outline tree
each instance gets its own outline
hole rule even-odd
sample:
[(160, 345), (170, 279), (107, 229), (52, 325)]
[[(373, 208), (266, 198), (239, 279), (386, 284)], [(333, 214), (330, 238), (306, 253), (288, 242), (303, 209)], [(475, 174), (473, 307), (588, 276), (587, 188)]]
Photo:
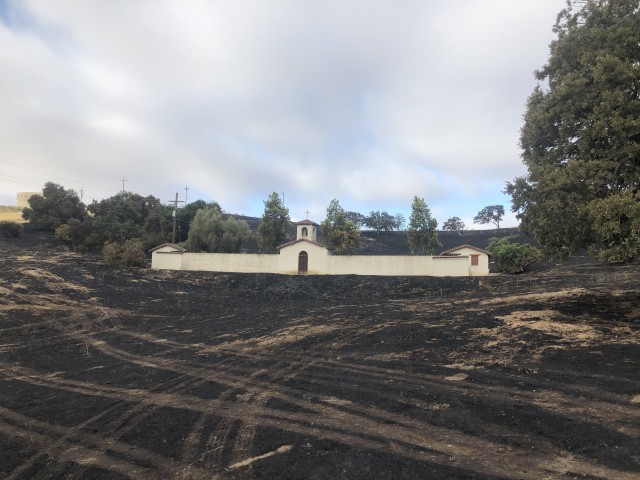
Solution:
[(30, 223), (34, 228), (42, 230), (54, 231), (60, 225), (65, 224), (72, 219), (83, 219), (86, 214), (86, 208), (74, 190), (67, 190), (60, 185), (51, 182), (47, 182), (44, 187), (42, 196), (38, 195), (34, 195), (28, 200), (30, 207), (23, 209), (22, 217)]
[(443, 230), (448, 231), (452, 231), (459, 232), (465, 229), (465, 224), (459, 217), (455, 216), (446, 220), (443, 225)]
[(407, 231), (408, 243), (409, 249), (412, 254), (423, 254), (432, 255), (437, 247), (441, 246), (437, 236), (437, 220), (432, 216), (429, 208), (424, 199), (414, 196), (412, 203), (412, 210)]
[(273, 192), (264, 202), (264, 212), (259, 224), (258, 229), (257, 241), (261, 251), (274, 251), (278, 245), (281, 245), (286, 239), (289, 228), (291, 222), (289, 214), (289, 210), (285, 207), (277, 193)]
[(499, 240), (494, 240), (488, 245), (487, 249), (491, 254), (493, 263), (498, 270), (505, 273), (519, 273), (524, 271), (527, 266), (540, 260), (542, 254), (533, 246), (526, 244), (512, 243), (504, 238)]
[(347, 211), (346, 213), (347, 219), (351, 221), (356, 224), (359, 228), (363, 226), (365, 226), (366, 220), (366, 216), (360, 213), (351, 211)]
[(474, 223), (481, 224), (485, 224), (492, 223), (498, 228), (500, 227), (500, 223), (505, 213), (504, 206), (500, 205), (490, 205), (492, 206), (487, 206), (482, 209), (478, 213), (473, 219)]
[(387, 212), (383, 211), (371, 211), (369, 216), (365, 218), (364, 224), (369, 228), (375, 230), (378, 234), (382, 231), (393, 231), (396, 226), (396, 218)]
[(640, 14), (640, 0), (592, 0), (588, 2), (573, 0), (559, 15), (554, 28), (557, 38), (550, 44), (550, 55), (546, 65), (535, 74), (541, 84), (536, 87), (528, 100), (520, 140), (523, 161), (527, 168), (527, 174), (508, 183), (505, 191), (512, 196), (512, 208), (521, 222), (522, 228), (532, 234), (547, 254), (564, 258), (580, 247), (587, 247), (602, 260), (617, 258), (627, 262), (636, 255), (640, 246), (640, 212), (638, 191), (640, 187), (640, 85), (638, 81)]
[(102, 249), (106, 242), (122, 243), (129, 239), (136, 238), (140, 239), (145, 249), (164, 242), (169, 238), (170, 230), (170, 223), (165, 210), (159, 199), (153, 196), (143, 196), (129, 192), (122, 192), (99, 201), (93, 201), (87, 209), (94, 215), (87, 216), (81, 220), (73, 219), (66, 223), (57, 227), (55, 231), (58, 238), (70, 244), (76, 250), (82, 252)]
[(352, 254), (360, 247), (360, 231), (357, 225), (352, 221), (348, 220), (346, 212), (341, 206), (337, 199), (332, 199), (328, 207), (325, 220), (321, 224), (325, 241), (330, 251), (338, 255), (347, 255)]
[[(183, 207), (176, 210), (176, 223), (177, 227), (176, 238), (176, 242), (184, 242), (188, 237), (189, 229), (192, 221), (197, 211), (207, 207), (214, 208), (221, 212), (222, 210), (219, 204), (215, 201), (209, 202), (200, 199), (189, 203)], [(172, 216), (174, 209), (172, 205), (165, 207), (165, 215), (170, 224), (173, 220)]]
[(249, 226), (244, 220), (238, 220), (231, 216), (225, 218), (218, 208), (207, 207), (197, 211), (189, 230), (189, 236), (185, 244), (187, 249), (195, 252), (226, 253), (239, 253), (243, 242), (250, 237), (251, 233)]
[(395, 216), (394, 228), (399, 231), (402, 231), (405, 226), (406, 222), (406, 220), (403, 214), (399, 213), (398, 212)]

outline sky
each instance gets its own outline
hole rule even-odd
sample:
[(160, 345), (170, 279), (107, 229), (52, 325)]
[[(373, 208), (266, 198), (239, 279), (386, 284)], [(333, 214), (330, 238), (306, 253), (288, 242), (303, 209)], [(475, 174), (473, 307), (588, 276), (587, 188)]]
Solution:
[(508, 196), (502, 193), (506, 182), (526, 173), (517, 143), (528, 96), (537, 84), (533, 73), (547, 61), (554, 22), (565, 0), (335, 0), (0, 0), (0, 205), (15, 205), (17, 191), (39, 191), (48, 180), (78, 192), (86, 204), (124, 190), (169, 200), (215, 200), (229, 213), (261, 216), (265, 199), (274, 191), (281, 194), (293, 220), (323, 220), (330, 201), (336, 197), (344, 209), (364, 214), (378, 210), (409, 217), (414, 195), (424, 198), (440, 225), (450, 217), (459, 216), (469, 228), (481, 228), (471, 220), (486, 205), (503, 204), (507, 212), (502, 226), (517, 226)]

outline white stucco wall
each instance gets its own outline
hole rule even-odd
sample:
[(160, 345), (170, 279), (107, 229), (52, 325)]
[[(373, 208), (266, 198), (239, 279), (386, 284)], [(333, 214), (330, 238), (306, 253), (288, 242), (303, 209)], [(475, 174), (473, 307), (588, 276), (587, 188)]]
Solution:
[(155, 249), (152, 254), (152, 268), (157, 269), (163, 269), (178, 270), (182, 269), (182, 251), (177, 250), (174, 246), (166, 244)]
[(207, 253), (183, 253), (182, 270), (205, 271), (231, 272), (248, 273), (277, 273), (278, 255), (260, 254), (237, 254)]
[[(305, 251), (308, 256), (308, 274), (323, 275), (354, 275), (407, 276), (481, 276), (489, 274), (487, 254), (470, 248), (465, 248), (455, 252), (461, 255), (446, 256), (335, 256), (330, 254), (326, 248), (308, 241), (300, 241), (280, 249), (280, 254), (228, 254), (188, 253), (176, 250), (171, 246), (162, 247), (152, 253), (152, 268), (161, 269), (250, 273), (273, 273), (298, 275), (298, 260), (300, 252)], [(479, 266), (471, 266), (471, 254), (479, 254)]]

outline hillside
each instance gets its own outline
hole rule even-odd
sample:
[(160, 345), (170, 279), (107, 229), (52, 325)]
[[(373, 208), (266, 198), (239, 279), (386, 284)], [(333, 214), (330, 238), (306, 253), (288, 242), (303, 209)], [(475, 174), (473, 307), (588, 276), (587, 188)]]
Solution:
[(58, 249), (49, 236), (27, 233), (23, 239), (0, 239), (3, 267), (0, 271), (0, 478), (139, 479), (366, 479), (435, 478), (493, 480), (501, 479), (584, 478), (637, 479), (640, 472), (640, 267), (564, 266), (522, 275), (463, 278), (251, 275), (112, 269), (95, 256), (83, 256)]
[(0, 206), (0, 221), (8, 221), (19, 222), (21, 223), (25, 221), (22, 217), (22, 209), (17, 207), (7, 206)]

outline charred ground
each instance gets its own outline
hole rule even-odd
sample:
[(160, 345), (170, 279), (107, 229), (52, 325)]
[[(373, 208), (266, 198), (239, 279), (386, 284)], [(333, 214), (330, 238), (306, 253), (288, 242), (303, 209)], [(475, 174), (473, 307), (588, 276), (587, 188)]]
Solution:
[(48, 237), (0, 241), (2, 264), (0, 297), (0, 478), (201, 478), (242, 479), (563, 478), (638, 478), (640, 471), (640, 267), (601, 267), (590, 263), (553, 267), (519, 276), (469, 278), (300, 277), (111, 269), (96, 258), (58, 250)]

